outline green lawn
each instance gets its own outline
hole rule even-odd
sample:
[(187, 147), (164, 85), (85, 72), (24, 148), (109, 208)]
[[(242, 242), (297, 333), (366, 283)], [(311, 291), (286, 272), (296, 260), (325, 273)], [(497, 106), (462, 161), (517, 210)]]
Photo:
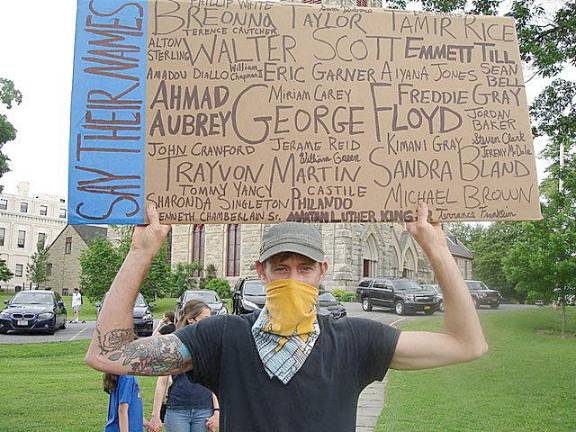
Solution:
[[(17, 345), (0, 345), (0, 380), (3, 384), (3, 390), (0, 395), (0, 431), (23, 432), (49, 432), (53, 431), (82, 432), (91, 432), (103, 430), (107, 415), (108, 395), (102, 391), (102, 374), (89, 368), (82, 362), (89, 341), (79, 342)], [(155, 382), (155, 377), (139, 377), (146, 415), (148, 419), (151, 411)]]
[[(378, 423), (377, 432), (487, 431), (491, 432), (510, 431), (534, 432), (551, 431), (576, 431), (576, 308), (569, 308), (569, 326), (570, 336), (564, 339), (555, 334), (560, 327), (560, 313), (549, 308), (540, 308), (527, 311), (481, 314), (481, 320), (491, 349), (486, 356), (475, 362), (436, 370), (405, 372), (391, 371), (386, 390), (386, 404)], [(403, 330), (441, 329), (441, 317), (433, 317), (407, 323)]]
[[(391, 372), (386, 391), (387, 402), (379, 421), (378, 432), (423, 432), (448, 431), (469, 432), (548, 431), (559, 432), (576, 430), (576, 369), (573, 364), (576, 356), (576, 309), (570, 310), (570, 338), (563, 339), (549, 334), (552, 328), (559, 328), (559, 314), (547, 307), (528, 311), (482, 314), (482, 320), (490, 345), (490, 353), (477, 362), (443, 369), (414, 372)], [(106, 418), (107, 396), (101, 389), (101, 374), (84, 365), (83, 360), (88, 341), (0, 346), (0, 379), (4, 391), (0, 393), (0, 431), (23, 432), (90, 432), (102, 430)], [(140, 377), (146, 416), (150, 416), (155, 379), (150, 377)], [(439, 329), (442, 317), (422, 318), (405, 326), (412, 329)]]
[[(153, 313), (155, 318), (161, 318), (166, 310), (174, 310), (176, 299), (174, 298), (162, 298), (164, 299), (159, 299), (153, 304), (155, 305)], [(80, 317), (81, 320), (96, 320), (96, 308), (87, 297), (84, 297), (84, 302), (81, 308)], [(73, 312), (71, 306), (71, 296), (63, 296), (64, 301), (68, 312), (68, 317), (70, 320), (73, 316)], [(4, 300), (10, 300), (14, 295), (12, 294), (0, 293), (0, 309), (3, 309), (4, 305)]]

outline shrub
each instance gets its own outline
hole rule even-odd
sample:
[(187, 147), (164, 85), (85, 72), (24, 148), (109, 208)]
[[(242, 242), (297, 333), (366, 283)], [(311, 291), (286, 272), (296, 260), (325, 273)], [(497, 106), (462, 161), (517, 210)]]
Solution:
[(338, 289), (339, 290), (333, 290), (332, 293), (339, 301), (344, 302), (355, 302), (356, 300), (356, 293), (352, 291), (350, 291)]
[(205, 285), (204, 289), (216, 291), (221, 298), (225, 299), (231, 297), (231, 292), (230, 285), (228, 281), (224, 279), (213, 278), (208, 281)]

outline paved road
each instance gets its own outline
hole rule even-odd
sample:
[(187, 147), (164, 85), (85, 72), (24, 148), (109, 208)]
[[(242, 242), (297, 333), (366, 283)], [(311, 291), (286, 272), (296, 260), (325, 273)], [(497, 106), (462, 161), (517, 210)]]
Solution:
[[(63, 330), (59, 330), (53, 335), (29, 334), (17, 334), (11, 333), (7, 335), (0, 335), (0, 344), (44, 343), (49, 342), (60, 342), (71, 341), (90, 338), (95, 327), (95, 321), (88, 321), (84, 323), (73, 324), (67, 323), (67, 328)], [(398, 323), (405, 320), (420, 319), (423, 315), (400, 317), (388, 310), (376, 307), (370, 312), (363, 312), (359, 303), (345, 303), (346, 308), (350, 317), (361, 317), (376, 320), (388, 324)], [(525, 308), (535, 307), (536, 306), (518, 305), (501, 305), (499, 309), (494, 310), (487, 308), (482, 308), (480, 313), (497, 313)]]

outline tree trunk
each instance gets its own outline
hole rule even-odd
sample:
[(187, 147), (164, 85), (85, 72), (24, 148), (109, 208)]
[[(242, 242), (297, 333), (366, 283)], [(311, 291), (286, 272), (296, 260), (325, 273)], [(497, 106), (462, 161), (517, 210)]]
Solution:
[(567, 302), (563, 301), (561, 307), (562, 314), (561, 333), (561, 337), (564, 338), (565, 338), (566, 320), (566, 303)]

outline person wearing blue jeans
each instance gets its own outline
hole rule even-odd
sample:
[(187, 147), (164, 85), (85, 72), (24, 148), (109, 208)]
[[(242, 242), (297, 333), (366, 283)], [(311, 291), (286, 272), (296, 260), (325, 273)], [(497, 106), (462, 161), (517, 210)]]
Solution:
[[(162, 376), (158, 378), (155, 393), (152, 416), (147, 429), (152, 432), (160, 432), (163, 425), (167, 432), (213, 432), (217, 430), (219, 423), (219, 406), (217, 397), (204, 386), (190, 382), (185, 373), (172, 376)], [(206, 303), (196, 300), (190, 300), (183, 308), (176, 326), (177, 329), (190, 325), (210, 316), (210, 309)], [(165, 416), (162, 417), (161, 405), (166, 398)]]

